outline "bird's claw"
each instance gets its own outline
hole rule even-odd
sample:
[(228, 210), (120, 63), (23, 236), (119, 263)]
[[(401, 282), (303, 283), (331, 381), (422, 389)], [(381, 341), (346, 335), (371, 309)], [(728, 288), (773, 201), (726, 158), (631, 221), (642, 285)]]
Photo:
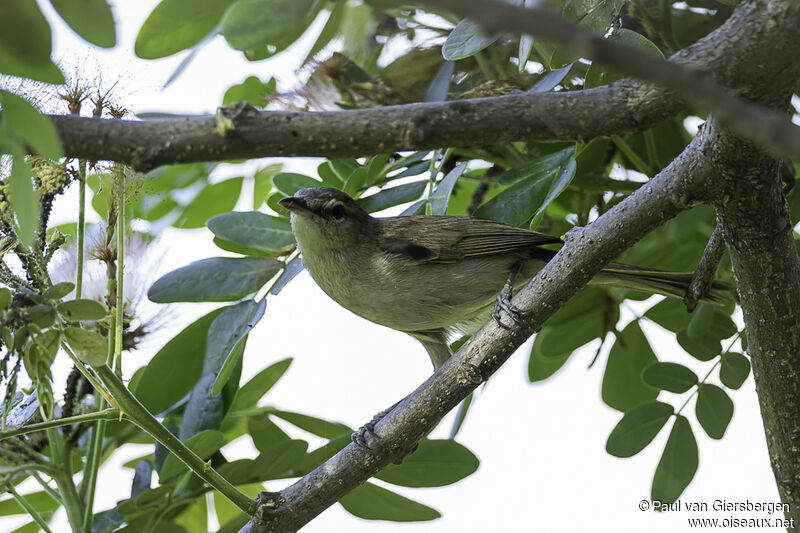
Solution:
[(508, 329), (508, 326), (502, 322), (500, 314), (501, 309), (517, 324), (521, 324), (527, 312), (515, 306), (511, 302), (511, 288), (507, 286), (498, 294), (496, 304), (492, 312), (492, 316), (502, 328)]
[(398, 404), (396, 403), (389, 408), (378, 413), (368, 422), (363, 425), (351, 435), (351, 441), (358, 446), (367, 450), (371, 450), (371, 449), (367, 441), (368, 437), (380, 440), (381, 437), (374, 432), (375, 425), (389, 413)]
[(367, 450), (371, 450), (371, 449), (367, 441), (367, 436), (370, 435), (370, 438), (381, 439), (374, 431), (375, 423), (378, 421), (374, 418), (370, 421), (363, 425), (356, 431), (351, 434), (351, 441), (358, 446)]
[(504, 310), (516, 324), (521, 324), (527, 312), (513, 305), (511, 301), (514, 283), (516, 278), (519, 273), (522, 266), (520, 262), (516, 262), (511, 268), (506, 284), (496, 298), (496, 304), (493, 309), (491, 314), (495, 321), (504, 329), (508, 329), (508, 326), (501, 321), (500, 310)]

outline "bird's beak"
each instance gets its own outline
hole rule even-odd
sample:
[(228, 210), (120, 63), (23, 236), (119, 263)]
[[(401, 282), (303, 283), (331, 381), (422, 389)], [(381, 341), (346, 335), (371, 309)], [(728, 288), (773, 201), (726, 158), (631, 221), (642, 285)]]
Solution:
[(296, 212), (305, 210), (309, 210), (307, 203), (303, 198), (297, 197), (285, 197), (278, 201), (278, 204), (290, 211)]

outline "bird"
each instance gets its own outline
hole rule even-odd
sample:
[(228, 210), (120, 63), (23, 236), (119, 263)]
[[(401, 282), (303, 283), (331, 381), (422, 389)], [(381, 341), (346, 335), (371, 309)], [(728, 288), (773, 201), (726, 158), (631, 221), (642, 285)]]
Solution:
[[(530, 280), (556, 253), (542, 245), (563, 243), (562, 239), (500, 222), (466, 216), (424, 215), (374, 218), (346, 193), (334, 188), (314, 187), (299, 190), (292, 196), (279, 200), (279, 204), (290, 212), (291, 227), (305, 267), (322, 290), (343, 307), (368, 320), (408, 334), (418, 340), (429, 354), (435, 372), (452, 354), (447, 340), (457, 333), (471, 334), (491, 315), (500, 321), (499, 310), (504, 310), (517, 322), (523, 313), (510, 303), (511, 294)], [(692, 275), (611, 263), (591, 279), (590, 284), (613, 286), (681, 298), (686, 294)], [(722, 298), (719, 292), (733, 288), (727, 283), (715, 281), (704, 301), (719, 302)]]

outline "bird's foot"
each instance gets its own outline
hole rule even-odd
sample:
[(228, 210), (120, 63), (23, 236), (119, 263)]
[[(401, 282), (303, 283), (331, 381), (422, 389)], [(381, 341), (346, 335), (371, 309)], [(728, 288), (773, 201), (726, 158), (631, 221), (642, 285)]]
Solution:
[(352, 433), (351, 438), (352, 442), (358, 446), (368, 450), (371, 450), (367, 439), (375, 439), (380, 440), (381, 437), (374, 432), (375, 425), (391, 411), (400, 401), (388, 408), (378, 413), (368, 422), (363, 425), (356, 431)]
[[(386, 409), (378, 413), (368, 422), (363, 425), (356, 431), (352, 433), (351, 438), (352, 442), (358, 446), (367, 450), (372, 451), (368, 441), (374, 439), (380, 441), (381, 437), (375, 433), (374, 429), (376, 424), (397, 406), (401, 402), (399, 402)], [(418, 443), (415, 443), (412, 448), (408, 452), (398, 459), (393, 463), (400, 465), (407, 456), (415, 452), (418, 447)]]
[(497, 296), (495, 306), (492, 312), (492, 316), (500, 326), (507, 329), (509, 327), (501, 321), (500, 310), (505, 311), (515, 323), (520, 324), (527, 312), (515, 306), (511, 302), (514, 282), (521, 268), (521, 263), (515, 263), (512, 267), (505, 285), (501, 291)]

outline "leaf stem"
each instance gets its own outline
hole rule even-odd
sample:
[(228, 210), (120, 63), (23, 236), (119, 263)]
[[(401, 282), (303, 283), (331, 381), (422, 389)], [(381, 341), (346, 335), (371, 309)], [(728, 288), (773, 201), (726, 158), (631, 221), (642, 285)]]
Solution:
[[(84, 517), (84, 533), (91, 533), (94, 514), (93, 510), (97, 479), (102, 453), (102, 444), (105, 432), (106, 420), (98, 420), (93, 427), (89, 447), (87, 451), (87, 463), (85, 468), (84, 479), (81, 486), (81, 492), (82, 500), (86, 502)], [(116, 315), (111, 315), (111, 324), (107, 333), (107, 352), (106, 363), (110, 364), (114, 357), (115, 346), (114, 338)], [(103, 402), (103, 395), (96, 389), (95, 394), (95, 410), (100, 412)]]
[(85, 414), (77, 415), (70, 417), (55, 419), (47, 421), (23, 426), (9, 430), (0, 432), (0, 441), (10, 438), (52, 428), (81, 423), (99, 420), (111, 420), (118, 419), (120, 411), (114, 408), (108, 408), (103, 410)]
[(123, 279), (124, 261), (124, 240), (126, 227), (125, 224), (125, 201), (126, 187), (124, 170), (121, 168), (116, 177), (117, 181), (117, 198), (118, 202), (116, 232), (117, 230), (117, 246), (116, 293), (116, 322), (114, 330), (115, 334), (114, 345), (114, 358), (112, 367), (116, 372), (118, 376), (121, 376), (121, 365), (124, 319)]
[(68, 520), (73, 531), (77, 532), (82, 530), (82, 504), (72, 477), (72, 466), (70, 449), (62, 439), (56, 428), (48, 428), (46, 431), (56, 469), (52, 476), (58, 487), (62, 498), (62, 502), (67, 514)]
[(725, 354), (729, 353), (733, 346), (740, 336), (741, 332), (737, 331), (737, 332), (727, 349), (718, 356), (713, 366), (708, 371), (703, 378), (699, 381), (691, 395), (689, 396), (675, 414), (677, 417), (687, 405), (692, 398), (696, 395), (699, 390), (699, 386), (705, 383), (713, 371), (721, 362), (722, 358)]
[(4, 488), (33, 519), (42, 530), (46, 533), (52, 533), (52, 531), (49, 527), (47, 522), (37, 510), (25, 498), (16, 491), (12, 484), (8, 483)]
[(77, 260), (76, 289), (75, 287), (76, 294), (75, 298), (79, 300), (82, 296), (83, 269), (85, 238), (85, 206), (86, 184), (87, 164), (86, 160), (81, 159), (79, 162), (79, 207), (77, 231)]
[(63, 505), (63, 501), (59, 493), (50, 486), (48, 482), (41, 477), (40, 472), (34, 470), (31, 474), (39, 483), (47, 494), (55, 501), (62, 505)]
[(612, 135), (611, 138), (614, 143), (625, 156), (633, 163), (636, 168), (636, 170), (644, 174), (649, 178), (652, 177), (652, 170), (648, 164), (640, 158), (628, 144), (618, 135)]
[(135, 424), (162, 444), (199, 477), (221, 493), (245, 513), (252, 515), (256, 509), (256, 501), (240, 491), (225, 478), (212, 468), (173, 434), (154, 417), (125, 386), (121, 380), (109, 366), (105, 365), (94, 369), (117, 401), (122, 412), (130, 418)]

